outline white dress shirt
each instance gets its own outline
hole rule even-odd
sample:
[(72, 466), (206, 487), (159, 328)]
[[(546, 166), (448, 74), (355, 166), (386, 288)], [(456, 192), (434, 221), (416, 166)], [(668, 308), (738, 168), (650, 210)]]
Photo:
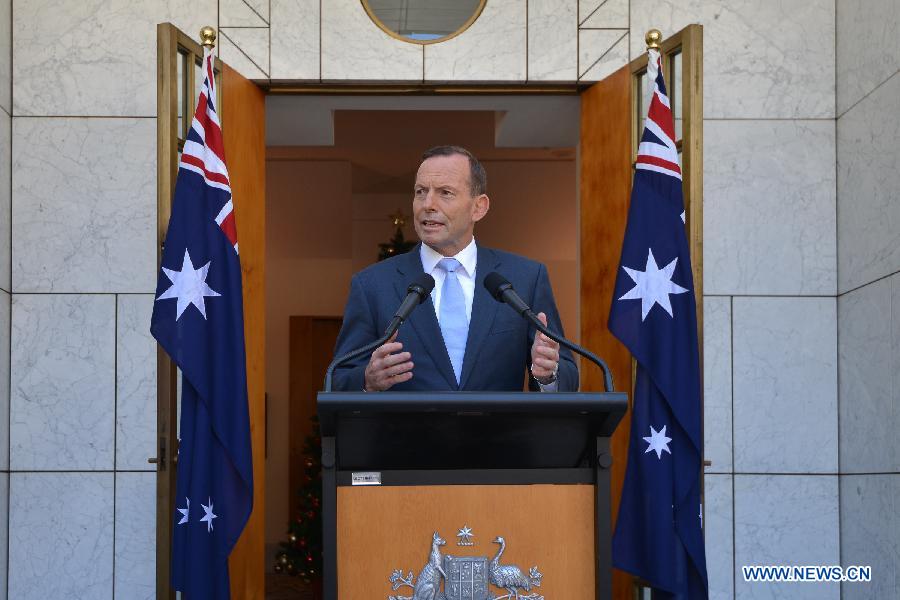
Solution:
[[(461, 251), (453, 257), (461, 264), (456, 270), (457, 278), (461, 286), (465, 301), (467, 322), (471, 323), (471, 319), (475, 285), (475, 277), (477, 262), (477, 247), (473, 236), (470, 243)], [(446, 274), (444, 270), (438, 267), (439, 261), (445, 257), (424, 243), (420, 247), (420, 256), (424, 272), (432, 276), (435, 281), (435, 285), (431, 293), (436, 315), (440, 315), (440, 305), (442, 288)]]

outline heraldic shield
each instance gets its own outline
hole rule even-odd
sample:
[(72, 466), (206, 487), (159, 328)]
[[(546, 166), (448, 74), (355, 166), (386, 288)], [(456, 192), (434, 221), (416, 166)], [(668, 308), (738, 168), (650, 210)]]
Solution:
[(444, 595), (447, 600), (489, 600), (488, 581), (487, 557), (456, 557), (447, 555), (443, 557), (443, 568), (446, 575), (446, 580), (444, 588)]

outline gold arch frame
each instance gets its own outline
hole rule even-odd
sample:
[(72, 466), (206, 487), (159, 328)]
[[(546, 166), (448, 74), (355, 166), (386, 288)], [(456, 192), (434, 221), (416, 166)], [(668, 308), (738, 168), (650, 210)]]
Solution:
[(486, 5), (488, 0), (480, 0), (479, 6), (473, 14), (462, 26), (452, 33), (444, 37), (432, 40), (415, 40), (404, 37), (390, 30), (374, 13), (369, 4), (369, 0), (360, 0), (363, 7), (372, 22), (378, 26), (378, 28), (393, 38), (407, 43), (425, 46), (446, 41), (456, 37), (468, 29), (481, 15)]

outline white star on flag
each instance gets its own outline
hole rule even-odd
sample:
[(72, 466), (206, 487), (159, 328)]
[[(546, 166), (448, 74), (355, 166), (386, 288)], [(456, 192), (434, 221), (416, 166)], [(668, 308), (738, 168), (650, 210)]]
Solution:
[(181, 513), (182, 517), (177, 524), (180, 525), (188, 522), (188, 517), (190, 506), (190, 500), (186, 497), (186, 508), (177, 508), (177, 511)]
[(217, 297), (221, 295), (212, 289), (205, 283), (211, 262), (207, 262), (207, 265), (195, 270), (187, 249), (184, 255), (182, 270), (176, 271), (162, 267), (163, 271), (172, 283), (171, 287), (158, 297), (157, 300), (177, 298), (177, 321), (189, 305), (193, 304), (206, 320), (205, 303), (204, 297)]
[(642, 299), (642, 322), (654, 305), (659, 304), (673, 318), (673, 314), (669, 294), (680, 294), (689, 291), (671, 281), (678, 258), (674, 259), (662, 269), (659, 270), (651, 249), (649, 249), (645, 272), (623, 266), (623, 268), (635, 283), (634, 287), (618, 300)]
[(652, 434), (648, 437), (643, 437), (643, 440), (647, 442), (649, 446), (645, 451), (646, 454), (654, 450), (657, 454), (658, 459), (661, 459), (661, 455), (663, 451), (671, 454), (671, 451), (668, 447), (668, 443), (673, 439), (666, 436), (666, 426), (664, 425), (660, 431), (656, 431), (651, 424), (650, 429)]
[(210, 497), (208, 500), (209, 505), (205, 505), (201, 504), (205, 514), (200, 520), (202, 522), (207, 522), (208, 533), (213, 530), (213, 526), (212, 521), (219, 516), (213, 513), (213, 504)]

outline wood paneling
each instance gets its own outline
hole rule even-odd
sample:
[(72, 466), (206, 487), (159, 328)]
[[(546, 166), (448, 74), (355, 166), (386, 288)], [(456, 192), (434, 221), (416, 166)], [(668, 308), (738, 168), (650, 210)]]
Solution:
[(296, 493), (303, 481), (305, 457), (303, 453), (305, 440), (312, 430), (311, 418), (316, 412), (317, 391), (322, 390), (325, 372), (330, 361), (342, 321), (342, 317), (291, 316), (289, 320), (289, 394), (290, 402), (288, 507), (291, 521), (297, 517), (298, 504)]
[(223, 135), (235, 209), (242, 273), (248, 390), (254, 477), (254, 508), (243, 533), (230, 557), (231, 590), (233, 599), (250, 600), (264, 600), (265, 529), (264, 525), (265, 457), (265, 138), (265, 96), (261, 90), (228, 66), (223, 64), (221, 92)]
[[(582, 93), (580, 159), (581, 289), (581, 343), (606, 360), (613, 373), (616, 389), (631, 394), (631, 357), (629, 351), (608, 331), (607, 322), (627, 218), (632, 178), (631, 157), (631, 70), (627, 65)], [(612, 468), (612, 519), (617, 514), (625, 472), (630, 425), (630, 410), (622, 420), (610, 443), (614, 461)], [(582, 362), (582, 391), (603, 391), (602, 375), (599, 370)], [(614, 570), (614, 598), (624, 600), (631, 597), (631, 576)]]
[[(392, 592), (388, 579), (394, 569), (419, 573), (428, 560), (433, 533), (437, 532), (447, 543), (441, 549), (442, 555), (494, 557), (500, 546), (492, 541), (499, 535), (506, 540), (506, 550), (500, 560), (500, 564), (517, 566), (525, 573), (535, 565), (543, 575), (542, 587), (533, 589), (548, 598), (572, 600), (594, 599), (595, 550), (594, 545), (594, 487), (589, 485), (464, 485), (457, 486), (342, 487), (338, 489), (338, 589), (340, 599), (386, 598)], [(466, 525), (472, 529), (474, 546), (457, 547), (457, 531)], [(392, 593), (411, 596), (411, 589), (404, 587)]]

